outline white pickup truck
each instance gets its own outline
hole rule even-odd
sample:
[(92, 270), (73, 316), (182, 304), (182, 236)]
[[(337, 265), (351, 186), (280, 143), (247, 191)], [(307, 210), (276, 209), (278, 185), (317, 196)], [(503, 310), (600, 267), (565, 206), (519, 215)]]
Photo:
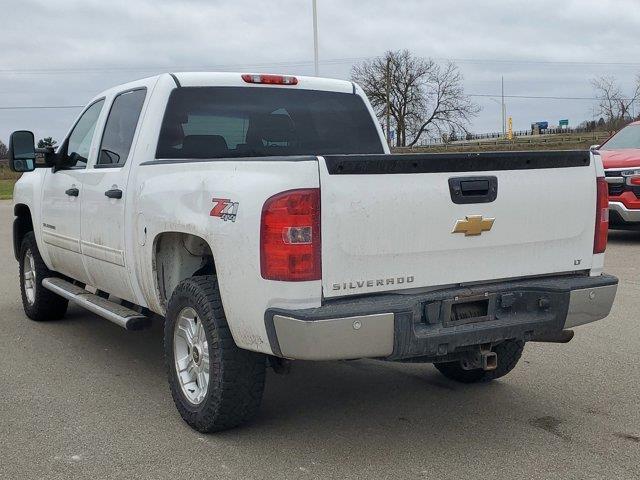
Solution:
[(56, 320), (65, 314), (69, 300), (129, 330), (142, 328), (154, 318), (163, 317), (166, 366), (174, 402), (187, 424), (204, 433), (233, 427), (247, 421), (259, 409), (267, 366), (286, 372), (290, 360), (376, 359), (431, 362), (448, 378), (463, 382), (489, 381), (507, 374), (515, 366), (527, 341), (567, 342), (574, 335), (570, 328), (607, 317), (614, 301), (618, 279), (603, 274), (608, 218), (607, 186), (599, 156), (582, 151), (463, 154), (391, 155), (367, 98), (356, 84), (345, 81), (275, 75), (219, 73), (176, 73), (140, 80), (102, 92), (85, 108), (58, 150), (35, 151), (32, 132), (14, 131), (9, 144), (12, 169), (25, 172), (15, 186), (14, 242), (25, 313), (35, 321)]

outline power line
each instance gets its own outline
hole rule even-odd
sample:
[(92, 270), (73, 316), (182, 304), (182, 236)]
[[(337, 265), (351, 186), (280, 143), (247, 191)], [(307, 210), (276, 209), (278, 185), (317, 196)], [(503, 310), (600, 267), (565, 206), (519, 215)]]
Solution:
[(0, 110), (20, 110), (25, 109), (23, 110), (32, 109), (74, 109), (83, 108), (85, 105), (67, 105), (45, 106), (41, 106), (35, 105), (37, 106), (0, 106)]
[[(153, 66), (138, 67), (126, 66), (108, 66), (73, 68), (8, 68), (0, 69), (0, 74), (52, 75), (65, 74), (119, 72), (143, 72), (205, 70), (219, 70), (257, 68), (275, 68), (279, 67), (314, 66), (314, 61), (301, 60), (294, 61), (247, 64), (229, 64)], [(611, 66), (640, 68), (640, 62), (573, 61), (565, 60), (527, 60), (521, 59), (465, 58), (433, 57), (437, 61), (452, 61), (457, 63), (480, 64), (520, 64), (543, 65), (590, 66)], [(319, 62), (323, 65), (335, 65), (352, 63), (369, 59), (374, 57), (351, 57), (349, 58), (341, 58), (329, 59)]]
[(438, 60), (453, 61), (459, 63), (489, 63), (512, 64), (526, 64), (549, 65), (559, 65), (576, 66), (580, 65), (589, 66), (609, 66), (632, 67), (636, 68), (640, 67), (640, 62), (616, 62), (594, 61), (550, 60), (498, 59), (490, 59), (448, 58), (434, 58), (434, 60)]
[[(584, 100), (597, 101), (601, 99), (592, 97), (573, 97), (551, 96), (520, 95), (506, 95), (505, 93), (504, 98), (525, 99), (539, 99), (562, 100)], [(501, 97), (501, 94), (467, 94), (467, 96), (472, 97), (499, 98)]]
[[(599, 101), (603, 99), (594, 97), (574, 97), (552, 96), (514, 95), (504, 95), (504, 98), (525, 99), (539, 99), (562, 100), (570, 100), (593, 101)], [(473, 97), (495, 98), (499, 98), (502, 96), (499, 94), (466, 94), (466, 96)], [(626, 98), (619, 98), (619, 100), (635, 102), (638, 99)]]
[[(506, 95), (505, 93), (504, 98), (521, 99), (529, 99), (536, 100), (540, 99), (551, 100), (568, 100), (591, 101), (598, 101), (601, 99), (594, 97), (576, 97), (529, 95)], [(39, 105), (19, 105), (17, 106), (0, 106), (0, 110), (10, 110), (33, 109), (76, 109), (83, 108), (85, 105), (49, 105), (45, 106)], [(489, 98), (501, 98), (502, 94), (467, 94), (468, 97)], [(622, 99), (625, 100), (632, 100), (630, 99)]]
[[(41, 109), (79, 109), (84, 107), (84, 105), (49, 105), (45, 106), (37, 105), (19, 105), (17, 106), (0, 106), (0, 110), (18, 110)], [(577, 100), (598, 101), (598, 98), (586, 97), (570, 97), (548, 96), (538, 96), (516, 95), (504, 95), (505, 98), (522, 99), (538, 99), (561, 100)], [(501, 94), (468, 94), (469, 97), (494, 98), (501, 98)]]
[[(42, 74), (46, 75), (51, 74), (102, 73), (115, 72), (157, 72), (203, 70), (227, 70), (238, 69), (291, 67), (300, 66), (314, 66), (314, 61), (303, 61), (277, 62), (250, 64), (229, 64), (207, 65), (158, 66), (138, 67), (116, 66), (109, 66), (82, 68), (28, 68), (24, 69), (12, 68), (0, 69), (0, 74), (32, 74), (37, 75)], [(366, 59), (366, 57), (356, 57), (352, 58), (331, 59), (320, 62), (321, 64), (326, 65), (351, 63)]]

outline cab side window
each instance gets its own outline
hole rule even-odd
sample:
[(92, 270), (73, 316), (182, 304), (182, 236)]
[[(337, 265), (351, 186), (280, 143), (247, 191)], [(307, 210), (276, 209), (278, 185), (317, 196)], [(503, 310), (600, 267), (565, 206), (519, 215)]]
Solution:
[(93, 136), (100, 113), (104, 104), (103, 99), (92, 104), (82, 115), (74, 127), (69, 137), (66, 149), (69, 165), (74, 168), (85, 168), (89, 154)]
[(146, 94), (146, 89), (140, 89), (122, 93), (115, 97), (105, 127), (96, 168), (120, 167), (126, 163), (130, 150)]

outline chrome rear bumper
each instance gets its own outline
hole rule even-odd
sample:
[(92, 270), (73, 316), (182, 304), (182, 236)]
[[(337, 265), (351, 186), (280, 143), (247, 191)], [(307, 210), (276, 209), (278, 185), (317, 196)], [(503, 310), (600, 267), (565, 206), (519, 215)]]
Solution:
[(569, 307), (564, 327), (565, 329), (571, 328), (593, 322), (604, 318), (609, 315), (614, 301), (617, 290), (617, 285), (610, 285), (606, 286), (575, 290), (571, 291), (570, 296)]
[(394, 343), (394, 313), (389, 313), (312, 321), (300, 320), (279, 315), (274, 315), (274, 324), (283, 357), (310, 360), (324, 360), (358, 358), (386, 357), (392, 354)]
[[(288, 311), (275, 309), (265, 312), (265, 324), (273, 353), (280, 357), (303, 360), (326, 360), (368, 358), (402, 359), (415, 357), (442, 358), (473, 346), (500, 342), (508, 339), (533, 340), (547, 338), (563, 330), (599, 320), (607, 316), (611, 310), (617, 289), (617, 278), (606, 275), (595, 277), (577, 275), (552, 278), (543, 278), (446, 289), (415, 295), (380, 295), (332, 302), (315, 309)], [(486, 302), (486, 315), (475, 320), (452, 320), (452, 305), (468, 300)]]

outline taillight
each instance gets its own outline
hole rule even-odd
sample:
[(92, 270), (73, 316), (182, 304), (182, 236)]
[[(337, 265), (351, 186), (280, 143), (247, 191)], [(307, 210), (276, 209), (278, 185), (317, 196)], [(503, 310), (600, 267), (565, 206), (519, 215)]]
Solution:
[(308, 281), (321, 279), (321, 243), (320, 220), (320, 189), (299, 189), (280, 193), (268, 199), (262, 209), (260, 238), (261, 274), (264, 279), (286, 281)]
[(609, 219), (609, 210), (608, 185), (604, 177), (598, 177), (596, 180), (597, 195), (596, 206), (596, 217), (593, 254), (603, 253), (606, 249), (608, 233)]
[(243, 74), (242, 77), (243, 80), (248, 83), (262, 84), (283, 85), (298, 85), (298, 79), (293, 76), (276, 75), (262, 74)]

